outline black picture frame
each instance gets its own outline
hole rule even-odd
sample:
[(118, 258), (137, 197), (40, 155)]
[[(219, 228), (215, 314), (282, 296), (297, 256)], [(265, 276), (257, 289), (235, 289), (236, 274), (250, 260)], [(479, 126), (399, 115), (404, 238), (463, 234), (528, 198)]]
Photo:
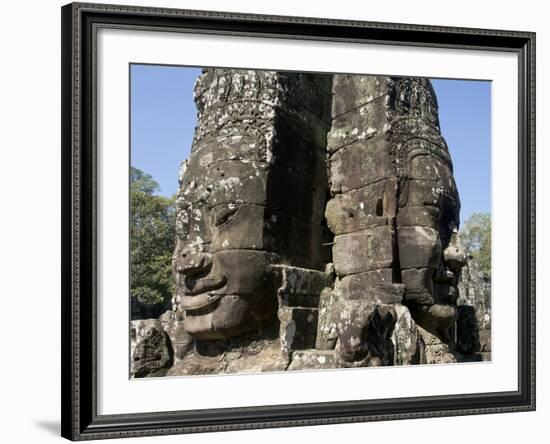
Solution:
[[(314, 18), (257, 15), (97, 4), (73, 3), (62, 7), (62, 80), (62, 372), (62, 437), (77, 440), (324, 424), (524, 411), (535, 410), (535, 33), (526, 32), (339, 20)], [(519, 228), (518, 387), (517, 391), (319, 403), (108, 415), (97, 415), (96, 346), (96, 208), (95, 67), (95, 32), (98, 27), (109, 27), (233, 35), (418, 46), (513, 52), (517, 54), (519, 70), (519, 134), (518, 147), (519, 169)]]

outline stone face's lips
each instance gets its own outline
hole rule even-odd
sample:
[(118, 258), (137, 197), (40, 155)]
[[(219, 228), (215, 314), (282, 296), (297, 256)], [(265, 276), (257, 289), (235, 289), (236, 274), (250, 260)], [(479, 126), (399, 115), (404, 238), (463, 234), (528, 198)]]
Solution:
[(195, 296), (183, 296), (181, 303), (183, 310), (196, 310), (204, 308), (214, 303), (220, 299), (224, 295), (220, 294), (210, 294), (205, 293)]
[(189, 296), (200, 295), (208, 292), (214, 290), (216, 290), (224, 286), (227, 282), (226, 276), (220, 276), (222, 277), (204, 278), (198, 280), (193, 283), (192, 288), (190, 288), (186, 279), (184, 280), (182, 288), (185, 295)]

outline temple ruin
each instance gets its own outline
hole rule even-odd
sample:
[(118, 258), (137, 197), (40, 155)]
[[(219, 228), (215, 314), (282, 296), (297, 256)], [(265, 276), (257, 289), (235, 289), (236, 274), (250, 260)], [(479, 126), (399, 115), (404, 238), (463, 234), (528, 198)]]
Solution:
[(198, 120), (190, 157), (182, 164), (177, 201), (176, 246), (173, 258), (175, 290), (171, 308), (158, 318), (131, 321), (131, 372), (134, 377), (277, 371), (396, 365), (451, 363), (490, 359), (490, 286), (479, 291), (475, 265), (468, 262), (458, 235), (460, 202), (449, 151), (440, 130), (436, 95), (428, 79), (340, 74), (325, 74), (225, 69), (205, 69), (194, 86)]

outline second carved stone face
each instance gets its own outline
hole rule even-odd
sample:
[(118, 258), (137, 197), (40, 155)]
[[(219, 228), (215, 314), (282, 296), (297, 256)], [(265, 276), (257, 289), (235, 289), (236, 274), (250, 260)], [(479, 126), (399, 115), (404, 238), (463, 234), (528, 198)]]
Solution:
[(410, 163), (410, 176), (403, 184), (402, 197), (407, 203), (399, 210), (397, 220), (397, 236), (402, 282), (407, 286), (406, 297), (418, 322), (431, 330), (449, 329), (456, 320), (456, 300), (458, 296), (457, 287), (460, 271), (465, 262), (465, 255), (458, 236), (458, 196), (449, 166), (432, 154), (425, 154), (413, 158)]

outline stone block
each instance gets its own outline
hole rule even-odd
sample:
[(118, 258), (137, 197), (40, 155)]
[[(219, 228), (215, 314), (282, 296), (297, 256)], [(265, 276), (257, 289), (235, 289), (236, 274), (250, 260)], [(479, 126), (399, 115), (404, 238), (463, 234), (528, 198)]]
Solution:
[(332, 232), (336, 235), (349, 233), (378, 226), (392, 223), (396, 211), (397, 179), (386, 179), (353, 191), (334, 195), (327, 203), (325, 213), (328, 225)]
[(343, 300), (339, 313), (338, 324), (338, 339), (336, 347), (337, 354), (342, 361), (348, 363), (365, 361), (369, 352), (367, 340), (370, 317), (376, 309), (376, 306), (365, 300)]
[(163, 371), (165, 371), (172, 365), (173, 361), (169, 339), (158, 319), (143, 320), (131, 321), (130, 329), (131, 349), (131, 361), (130, 370), (132, 377), (137, 378), (152, 376), (162, 376)]
[(330, 185), (332, 193), (342, 193), (363, 187), (381, 180), (387, 178), (395, 176), (395, 168), (389, 151), (389, 147), (386, 139), (377, 139), (355, 142), (341, 149), (332, 155), (330, 159)]
[(391, 89), (392, 81), (389, 77), (377, 76), (365, 76), (353, 74), (335, 74), (333, 82), (333, 93), (332, 116), (335, 117), (355, 109), (367, 103), (371, 103), (377, 101), (386, 96)]
[(424, 355), (423, 344), (416, 325), (408, 309), (404, 306), (400, 304), (396, 304), (394, 308), (396, 312), (396, 320), (391, 338), (394, 346), (393, 358), (394, 357), (393, 365), (405, 365), (422, 364), (421, 360)]
[(327, 151), (332, 154), (340, 149), (353, 143), (378, 138), (383, 138), (391, 128), (391, 124), (390, 109), (388, 105), (389, 100), (389, 96), (382, 96), (372, 102), (361, 104), (355, 109), (349, 111), (334, 118), (332, 122), (331, 130), (327, 138)]
[(310, 349), (315, 347), (318, 319), (318, 309), (279, 306), (278, 315), (280, 323), (280, 331), (281, 347), (284, 352), (290, 352), (296, 350)]
[(329, 275), (323, 271), (321, 271), (285, 265), (274, 265), (273, 270), (280, 275), (281, 285), (277, 291), (278, 295), (317, 296), (317, 301), (323, 289), (331, 284), (331, 280)]
[(418, 226), (397, 227), (397, 239), (399, 251), (399, 259), (401, 269), (416, 268), (437, 268), (441, 262), (442, 258), (441, 243), (439, 233), (435, 230), (431, 228)]
[(339, 312), (338, 293), (329, 287), (327, 287), (321, 292), (319, 305), (318, 324), (316, 343), (315, 348), (321, 350), (329, 350), (334, 349), (338, 338), (338, 320)]
[(330, 350), (301, 350), (293, 352), (290, 364), (288, 368), (289, 371), (294, 370), (310, 370), (327, 369), (338, 368), (338, 363), (334, 351)]
[(175, 361), (183, 359), (192, 348), (193, 346), (193, 338), (185, 331), (183, 319), (178, 319), (178, 315), (172, 311), (167, 311), (159, 319), (164, 330), (169, 337), (174, 355), (174, 359)]
[(413, 226), (417, 226), (430, 228), (435, 230), (438, 229), (440, 217), (440, 211), (438, 207), (434, 206), (405, 206), (407, 207), (400, 208), (397, 214), (396, 222), (398, 227)]
[(352, 274), (379, 269), (392, 267), (394, 260), (394, 232), (392, 227), (386, 225), (358, 232), (336, 236), (334, 239), (335, 243), (333, 247), (333, 256), (336, 273), (341, 277)]
[(340, 282), (338, 288), (344, 299), (363, 300), (367, 300), (376, 304), (387, 304), (402, 303), (405, 289), (404, 284), (392, 284), (390, 279), (389, 283), (375, 283), (376, 280), (387, 270), (387, 274), (391, 276), (392, 269), (385, 269), (355, 274), (343, 277)]

